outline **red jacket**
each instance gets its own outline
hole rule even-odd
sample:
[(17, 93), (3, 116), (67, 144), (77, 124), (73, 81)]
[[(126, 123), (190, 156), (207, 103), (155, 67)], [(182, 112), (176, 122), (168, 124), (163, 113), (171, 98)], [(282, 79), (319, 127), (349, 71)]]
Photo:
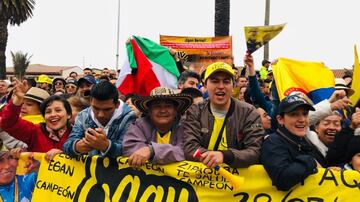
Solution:
[(28, 145), (28, 150), (32, 152), (46, 152), (54, 148), (62, 150), (62, 147), (64, 143), (68, 138), (71, 131), (71, 128), (68, 129), (60, 139), (60, 141), (58, 142), (49, 138), (48, 133), (45, 128), (46, 127), (42, 128), (40, 124), (34, 124), (19, 118), (19, 115), (21, 110), (21, 106), (16, 106), (10, 101), (5, 107), (2, 111), (2, 118), (0, 122), (0, 128), (1, 128), (15, 138), (20, 140), (24, 142)]

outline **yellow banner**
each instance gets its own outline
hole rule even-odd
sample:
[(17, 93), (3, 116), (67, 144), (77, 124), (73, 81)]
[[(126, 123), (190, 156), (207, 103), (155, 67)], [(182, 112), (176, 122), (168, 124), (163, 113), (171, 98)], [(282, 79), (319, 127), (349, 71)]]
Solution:
[(267, 43), (281, 32), (285, 25), (286, 24), (279, 24), (281, 25), (263, 26), (252, 26), (244, 27), (246, 41), (247, 45), (247, 49), (250, 54), (254, 52), (258, 49), (260, 48)]
[[(41, 164), (32, 201), (59, 201), (63, 202), (70, 201), (194, 201), (216, 202), (223, 201), (298, 201), (353, 201), (360, 198), (360, 172), (347, 170), (339, 171), (320, 169), (318, 173), (308, 177), (303, 184), (298, 185), (288, 192), (277, 191), (271, 184), (269, 177), (261, 165), (257, 165), (242, 169), (224, 168), (231, 173), (230, 177), (222, 174), (199, 163), (186, 161), (162, 166), (149, 163), (138, 169), (128, 167), (127, 158), (121, 156), (116, 159), (93, 157), (87, 157), (71, 158), (62, 154), (49, 163), (43, 161)], [(238, 189), (232, 188), (235, 182)], [(245, 180), (238, 180), (241, 175)]]
[(232, 51), (232, 36), (216, 37), (201, 37), (179, 36), (172, 36), (160, 35), (160, 44), (164, 46), (172, 48), (178, 51), (184, 51), (188, 56), (188, 60), (185, 65), (186, 66), (198, 72), (205, 68), (210, 64), (215, 62), (222, 61), (227, 63), (231, 65), (233, 64)]

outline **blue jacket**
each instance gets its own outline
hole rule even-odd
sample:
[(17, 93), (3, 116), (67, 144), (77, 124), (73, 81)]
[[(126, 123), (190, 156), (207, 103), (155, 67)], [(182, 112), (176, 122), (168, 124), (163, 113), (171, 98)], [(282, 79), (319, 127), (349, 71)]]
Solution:
[[(125, 132), (126, 132), (130, 124), (134, 122), (136, 118), (135, 114), (126, 104), (122, 104), (122, 111), (121, 115), (113, 121), (107, 133), (107, 137), (110, 141), (110, 145), (107, 151), (103, 153), (98, 150), (93, 150), (88, 153), (88, 155), (95, 155), (108, 156), (114, 158), (122, 155), (123, 140)], [(73, 157), (80, 155), (82, 155), (75, 151), (75, 145), (77, 141), (81, 140), (84, 136), (85, 131), (89, 128), (93, 128), (97, 125), (91, 116), (91, 112), (92, 108), (90, 107), (85, 109), (78, 114), (76, 118), (75, 123), (68, 139), (63, 145), (63, 149), (66, 154)]]
[(313, 145), (312, 145), (303, 137), (299, 137), (292, 134), (286, 129), (284, 127), (280, 127), (276, 132), (266, 137), (262, 145), (261, 151), (260, 160), (272, 181), (272, 184), (277, 187), (278, 190), (287, 191), (297, 184), (301, 182), (310, 175), (317, 172), (317, 165), (316, 161), (320, 163), (324, 167), (326, 167), (326, 161)]
[[(35, 184), (37, 177), (37, 173), (34, 172), (29, 174), (23, 175), (16, 175), (15, 177), (17, 178), (18, 184), (18, 201), (31, 201), (32, 195), (33, 189), (34, 191)], [(0, 192), (2, 201), (7, 202), (14, 202), (14, 198), (15, 180), (13, 180), (10, 184), (6, 185), (0, 185)]]
[(249, 76), (249, 82), (250, 90), (249, 92), (251, 97), (252, 97), (254, 104), (257, 104), (263, 109), (271, 116), (273, 114), (272, 105), (270, 98), (264, 95), (259, 86), (256, 76)]

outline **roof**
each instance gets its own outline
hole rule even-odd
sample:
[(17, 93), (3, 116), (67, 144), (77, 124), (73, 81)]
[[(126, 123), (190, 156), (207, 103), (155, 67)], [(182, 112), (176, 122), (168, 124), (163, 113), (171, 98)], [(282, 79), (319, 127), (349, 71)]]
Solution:
[[(79, 66), (51, 66), (39, 64), (30, 64), (26, 70), (27, 75), (28, 74), (38, 74), (55, 75), (61, 75), (62, 71), (77, 67)], [(8, 74), (12, 74), (14, 73), (14, 69), (13, 67), (10, 67), (6, 68), (6, 73)]]

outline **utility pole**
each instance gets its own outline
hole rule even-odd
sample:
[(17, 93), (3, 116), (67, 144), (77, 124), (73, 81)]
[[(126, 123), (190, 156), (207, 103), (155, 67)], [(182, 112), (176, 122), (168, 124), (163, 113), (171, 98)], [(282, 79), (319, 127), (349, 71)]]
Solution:
[(117, 27), (117, 43), (116, 58), (116, 72), (118, 71), (119, 55), (119, 40), (120, 24), (120, 0), (118, 0), (118, 12)]
[(83, 66), (82, 64), (84, 70), (85, 68), (85, 57), (84, 55), (82, 59), (83, 59), (82, 63), (83, 61)]
[[(267, 26), (269, 26), (270, 20), (270, 0), (264, 0), (266, 1), (265, 10), (265, 21), (264, 25)], [(269, 60), (269, 41), (264, 47), (264, 58), (262, 59), (266, 60)]]

